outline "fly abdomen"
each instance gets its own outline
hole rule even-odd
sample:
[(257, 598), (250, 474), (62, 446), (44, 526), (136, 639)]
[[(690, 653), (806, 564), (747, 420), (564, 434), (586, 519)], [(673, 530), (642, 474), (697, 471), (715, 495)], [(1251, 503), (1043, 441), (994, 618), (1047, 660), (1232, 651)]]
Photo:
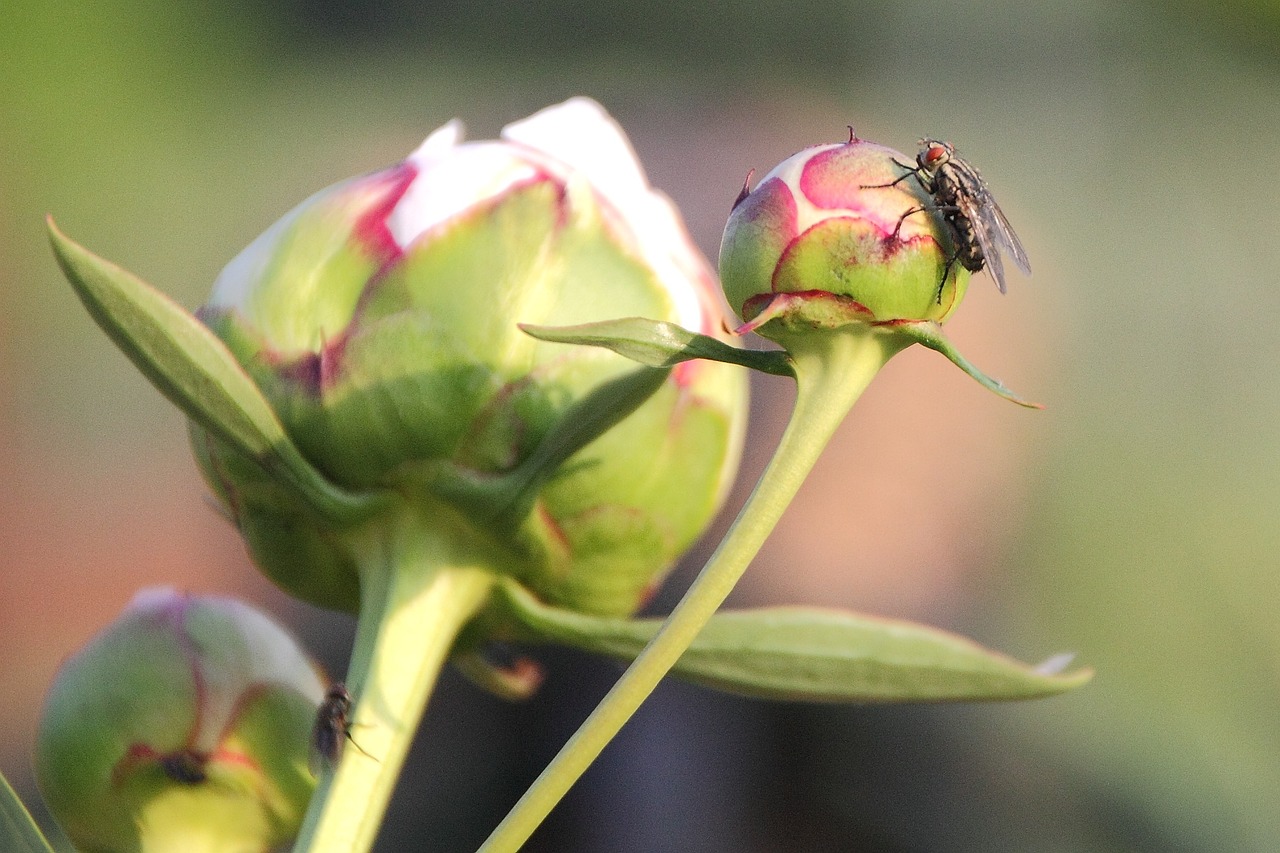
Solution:
[(946, 218), (952, 230), (956, 245), (954, 259), (960, 263), (965, 269), (972, 273), (980, 272), (984, 268), (985, 262), (985, 257), (972, 222), (966, 217), (958, 213)]

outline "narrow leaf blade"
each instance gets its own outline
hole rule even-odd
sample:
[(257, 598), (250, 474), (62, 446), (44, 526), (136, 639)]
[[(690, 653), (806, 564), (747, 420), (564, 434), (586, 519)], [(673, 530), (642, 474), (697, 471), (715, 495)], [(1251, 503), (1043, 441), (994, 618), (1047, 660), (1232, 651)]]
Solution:
[(1092, 676), (1088, 670), (1062, 675), (1052, 667), (1043, 669), (1022, 663), (960, 636), (920, 624), (824, 609), (791, 607), (720, 613), (711, 620), (682, 662), (685, 677), (720, 689), (768, 698), (822, 702), (855, 702), (870, 703), (1009, 700), (1050, 696), (1080, 686)]
[(512, 523), (522, 521), (538, 492), (548, 479), (566, 461), (628, 416), (662, 387), (670, 371), (651, 367), (642, 367), (601, 384), (567, 409), (530, 456), (510, 477), (510, 482), (504, 484), (508, 493), (503, 502), (501, 513)]
[(565, 462), (629, 415), (661, 388), (670, 370), (642, 367), (602, 383), (566, 409), (523, 463), (507, 474), (478, 476), (470, 469), (443, 467), (432, 487), (435, 494), (463, 509), (476, 520), (484, 520), (502, 530), (513, 531), (529, 516), (541, 489)]
[(369, 510), (373, 498), (346, 493), (329, 483), (295, 448), (265, 397), (223, 343), (203, 324), (174, 301), (129, 272), (93, 254), (64, 235), (49, 218), (48, 224), (52, 246), (62, 269), (93, 319), (143, 374), (165, 396), (200, 426), (269, 470), (280, 473), (309, 504), (322, 513), (337, 520), (357, 516)]
[(738, 365), (772, 375), (793, 376), (793, 371), (786, 354), (780, 351), (758, 351), (739, 349), (715, 338), (690, 331), (673, 323), (634, 317), (572, 326), (554, 327), (522, 324), (521, 329), (535, 338), (550, 342), (604, 347), (649, 367), (671, 367), (681, 362), (693, 359), (705, 359)]
[(5, 777), (0, 773), (0, 850), (9, 851), (13, 853), (54, 853), (54, 849), (41, 832), (24, 805)]
[(988, 376), (965, 358), (943, 334), (941, 328), (936, 322), (926, 321), (896, 321), (885, 325), (921, 344), (943, 355), (984, 387), (1005, 399), (1027, 408), (1042, 409), (1044, 405), (1023, 399), (1005, 386), (1000, 381)]
[[(1034, 668), (954, 634), (918, 624), (820, 608), (782, 607), (717, 613), (671, 671), (677, 676), (716, 688), (755, 697), (795, 701), (869, 703), (1013, 700), (1062, 694), (1087, 682), (1093, 674), (1087, 669), (1061, 674), (1058, 665)], [(625, 660), (634, 659), (663, 624), (661, 619), (630, 620), (595, 617), (547, 606), (510, 582), (503, 587), (509, 610), (522, 629), (518, 640), (563, 644)]]

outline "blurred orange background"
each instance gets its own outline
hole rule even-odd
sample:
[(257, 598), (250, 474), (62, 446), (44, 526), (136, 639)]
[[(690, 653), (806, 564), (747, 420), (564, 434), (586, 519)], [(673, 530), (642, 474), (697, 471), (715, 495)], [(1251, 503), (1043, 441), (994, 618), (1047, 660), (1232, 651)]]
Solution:
[[(74, 10), (20, 0), (0, 13), (0, 681), (0, 767), (40, 814), (28, 764), (41, 698), (60, 661), (111, 620), (138, 588), (157, 584), (239, 595), (279, 615), (340, 676), (351, 621), (291, 601), (254, 571), (233, 533), (205, 501), (179, 416), (125, 361), (79, 306), (48, 252), (43, 217), (194, 309), (225, 262), (293, 204), (331, 182), (398, 161), (438, 124), (458, 115), (475, 138), (574, 93), (599, 99), (626, 127), (653, 183), (675, 198), (697, 242), (713, 259), (728, 208), (749, 168), (761, 173), (801, 147), (857, 134), (911, 152), (919, 135), (948, 138), (981, 169), (1028, 248), (1036, 276), (1013, 278), (1006, 298), (980, 275), (948, 332), (968, 358), (1048, 409), (1036, 414), (999, 401), (933, 353), (913, 348), (888, 367), (849, 419), (733, 599), (737, 604), (818, 603), (929, 621), (1032, 661), (1069, 649), (1100, 673), (1081, 693), (1017, 706), (856, 709), (758, 703), (667, 684), (529, 845), (531, 850), (797, 851), (802, 850), (1271, 850), (1280, 832), (1280, 465), (1280, 347), (1270, 321), (1280, 312), (1280, 230), (1270, 209), (1270, 140), (1280, 134), (1279, 14), (1270, 2), (1201, 10), (1196, 4), (851, 3), (834, 0), (628, 7), (589, 2), (451, 4), (130, 0)], [(473, 849), (617, 675), (616, 665), (552, 652), (546, 689), (528, 705), (506, 706), (448, 675), (435, 699), (379, 849)], [(757, 377), (746, 462), (730, 506), (740, 504), (780, 434), (792, 393), (784, 381)], [(714, 543), (714, 532), (674, 577), (655, 606), (668, 606)]]

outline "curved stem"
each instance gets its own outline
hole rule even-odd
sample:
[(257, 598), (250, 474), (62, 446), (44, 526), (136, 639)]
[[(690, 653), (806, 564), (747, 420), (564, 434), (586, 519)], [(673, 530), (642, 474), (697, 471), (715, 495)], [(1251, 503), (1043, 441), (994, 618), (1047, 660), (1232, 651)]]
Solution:
[(460, 630), (487, 601), (495, 575), (476, 556), (476, 549), (407, 521), (393, 542), (365, 543), (360, 616), (347, 685), (357, 701), (350, 727), (361, 749), (347, 749), (331, 775), (320, 781), (294, 850), (312, 853), (357, 853), (371, 849), (432, 688)]
[(910, 341), (860, 324), (815, 333), (812, 329), (792, 340), (779, 340), (787, 347), (795, 367), (797, 396), (791, 420), (770, 463), (727, 535), (657, 634), (482, 846), (481, 853), (510, 853), (517, 851), (662, 679), (728, 595), (789, 504), (836, 428), (880, 368)]

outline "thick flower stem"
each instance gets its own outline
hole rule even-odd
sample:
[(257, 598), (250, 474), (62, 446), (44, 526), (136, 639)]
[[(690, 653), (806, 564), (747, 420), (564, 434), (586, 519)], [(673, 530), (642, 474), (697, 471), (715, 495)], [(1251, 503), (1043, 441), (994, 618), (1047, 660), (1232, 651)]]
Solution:
[(294, 850), (312, 853), (358, 853), (371, 849), (427, 700), (460, 630), (487, 600), (495, 577), (464, 541), (454, 541), (422, 526), (407, 522), (393, 542), (367, 543), (362, 579), (362, 606), (347, 684), (356, 701), (350, 732), (360, 749), (348, 748), (331, 774), (318, 787)]
[(861, 324), (828, 330), (809, 329), (791, 339), (775, 338), (787, 348), (795, 368), (797, 396), (791, 420), (770, 463), (727, 535), (657, 634), (482, 846), (481, 853), (511, 853), (517, 851), (672, 667), (728, 595), (785, 510), (841, 421), (880, 368), (911, 341)]

